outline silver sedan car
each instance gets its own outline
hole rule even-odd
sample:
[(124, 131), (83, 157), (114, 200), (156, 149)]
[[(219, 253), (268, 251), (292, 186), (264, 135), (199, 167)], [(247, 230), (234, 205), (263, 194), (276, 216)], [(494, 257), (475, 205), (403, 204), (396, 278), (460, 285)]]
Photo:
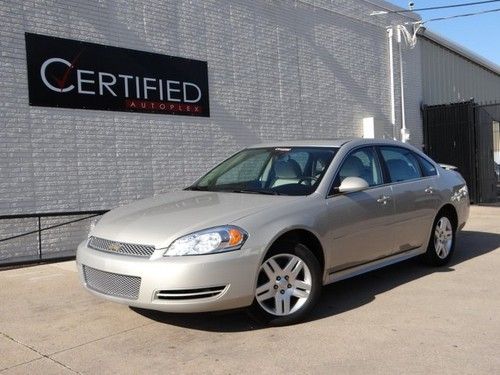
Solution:
[(273, 325), (290, 324), (303, 319), (314, 307), (319, 298), (322, 286), (417, 256), (437, 267), (446, 264), (454, 253), (455, 233), (464, 226), (469, 214), (468, 191), (464, 180), (457, 171), (445, 170), (416, 148), (396, 141), (352, 139), (321, 141), (293, 141), (257, 145), (242, 150), (221, 163), (184, 190), (144, 199), (108, 212), (91, 230), (88, 238), (78, 246), (77, 262), (82, 284), (97, 296), (135, 307), (171, 312), (200, 312), (247, 307), (253, 316)]

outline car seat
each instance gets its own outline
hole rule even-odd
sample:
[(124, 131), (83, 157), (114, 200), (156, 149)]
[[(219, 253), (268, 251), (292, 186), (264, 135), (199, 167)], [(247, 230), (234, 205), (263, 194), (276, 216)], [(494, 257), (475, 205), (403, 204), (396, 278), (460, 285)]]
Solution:
[(343, 165), (339, 173), (340, 177), (340, 182), (342, 182), (345, 178), (350, 177), (358, 177), (363, 178), (364, 172), (364, 166), (362, 162), (358, 157), (354, 155), (350, 155), (346, 160)]
[(391, 159), (387, 160), (387, 164), (391, 180), (395, 182), (413, 179), (419, 177), (418, 173), (415, 170), (413, 166), (411, 166), (406, 162), (400, 159)]
[(298, 163), (292, 159), (287, 160), (280, 160), (275, 163), (273, 167), (273, 173), (274, 177), (270, 186), (275, 187), (287, 184), (298, 184), (302, 177), (302, 172), (300, 167)]

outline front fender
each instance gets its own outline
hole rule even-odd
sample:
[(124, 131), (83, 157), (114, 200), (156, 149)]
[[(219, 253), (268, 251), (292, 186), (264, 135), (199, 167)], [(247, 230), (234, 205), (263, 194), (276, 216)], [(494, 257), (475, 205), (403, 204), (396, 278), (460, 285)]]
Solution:
[(304, 200), (277, 210), (268, 210), (254, 214), (238, 220), (232, 223), (246, 230), (250, 234), (244, 247), (250, 251), (257, 251), (259, 259), (259, 267), (267, 253), (276, 240), (288, 232), (295, 230), (303, 230), (307, 231), (316, 237), (321, 245), (325, 262), (327, 261), (327, 256), (325, 249), (324, 236), (322, 232), (324, 226), (320, 221), (319, 210), (325, 209), (324, 199), (319, 198), (305, 197)]

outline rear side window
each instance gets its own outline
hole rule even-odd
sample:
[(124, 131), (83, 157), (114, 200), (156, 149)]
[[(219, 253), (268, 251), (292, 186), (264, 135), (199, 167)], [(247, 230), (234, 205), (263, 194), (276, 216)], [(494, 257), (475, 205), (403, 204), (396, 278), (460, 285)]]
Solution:
[(381, 147), (380, 150), (387, 167), (391, 181), (396, 182), (405, 181), (420, 178), (421, 174), (419, 163), (416, 156), (410, 151), (403, 148), (395, 147)]
[(416, 155), (416, 156), (420, 163), (421, 169), (423, 176), (427, 177), (437, 175), (437, 171), (435, 166), (431, 163), (422, 157), (418, 155)]

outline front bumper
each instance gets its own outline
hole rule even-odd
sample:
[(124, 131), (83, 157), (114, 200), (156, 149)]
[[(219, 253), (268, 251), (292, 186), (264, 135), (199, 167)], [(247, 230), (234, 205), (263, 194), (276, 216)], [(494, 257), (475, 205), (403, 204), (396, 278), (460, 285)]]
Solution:
[[(144, 258), (104, 252), (88, 248), (86, 240), (79, 245), (77, 252), (77, 266), (81, 281), (87, 290), (100, 297), (116, 302), (136, 307), (167, 312), (201, 312), (231, 309), (248, 306), (252, 303), (257, 270), (260, 256), (258, 251), (242, 250), (224, 253), (200, 256), (162, 257), (156, 253), (150, 258)], [(129, 277), (135, 280), (140, 279), (137, 295), (132, 298), (126, 298), (114, 295), (103, 288), (95, 288), (88, 278), (88, 273), (83, 272), (85, 266), (87, 271), (91, 269), (99, 275), (110, 275), (123, 278)], [(205, 290), (217, 290), (217, 292), (207, 294)], [(101, 277), (100, 282), (105, 283)]]

